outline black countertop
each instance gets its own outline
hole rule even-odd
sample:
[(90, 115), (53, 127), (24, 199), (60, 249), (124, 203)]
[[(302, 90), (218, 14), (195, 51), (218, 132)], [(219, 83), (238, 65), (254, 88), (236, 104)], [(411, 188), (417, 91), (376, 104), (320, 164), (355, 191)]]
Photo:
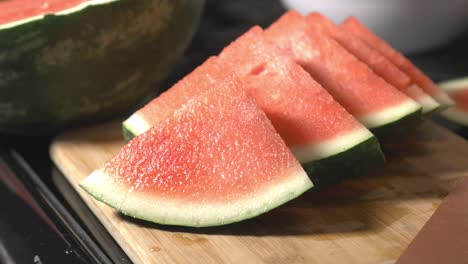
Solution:
[[(79, 203), (79, 198), (73, 196), (64, 183), (56, 180), (61, 178), (49, 157), (48, 149), (53, 135), (33, 137), (15, 137), (3, 135), (0, 140), (0, 198), (1, 202), (0, 231), (0, 263), (83, 263), (112, 261), (122, 263), (129, 262), (123, 253), (105, 233), (102, 228)], [(253, 25), (267, 26), (285, 11), (278, 1), (263, 0), (259, 1), (224, 1), (207, 1), (206, 10), (192, 44), (170, 76), (163, 83), (158, 84), (159, 90), (167, 89), (174, 83), (204, 61), (208, 56), (217, 54), (222, 48)], [(412, 61), (436, 81), (468, 75), (468, 29), (467, 32), (443, 47), (424, 53), (409, 56)], [(435, 121), (468, 139), (468, 130), (434, 116)], [(95, 244), (92, 233), (99, 243)], [(71, 206), (67, 199), (73, 203), (78, 203)], [(80, 217), (85, 217), (85, 225)]]

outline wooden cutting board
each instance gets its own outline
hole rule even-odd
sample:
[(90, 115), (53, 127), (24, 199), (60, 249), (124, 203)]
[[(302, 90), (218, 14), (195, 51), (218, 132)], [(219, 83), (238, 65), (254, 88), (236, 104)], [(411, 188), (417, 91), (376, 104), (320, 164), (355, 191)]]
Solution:
[(393, 263), (401, 254), (433, 213), (443, 199), (462, 177), (468, 176), (468, 142), (427, 120), (418, 130), (413, 137), (388, 147), (388, 163), (370, 175), (319, 191), (310, 191), (292, 202), (254, 219), (222, 227), (206, 228), (201, 229), (163, 226), (132, 219), (91, 198), (78, 187), (78, 183), (93, 170), (99, 167), (116, 153), (123, 144), (119, 122), (64, 133), (55, 139), (50, 149), (51, 157), (86, 203), (128, 255), (136, 263), (346, 263)]

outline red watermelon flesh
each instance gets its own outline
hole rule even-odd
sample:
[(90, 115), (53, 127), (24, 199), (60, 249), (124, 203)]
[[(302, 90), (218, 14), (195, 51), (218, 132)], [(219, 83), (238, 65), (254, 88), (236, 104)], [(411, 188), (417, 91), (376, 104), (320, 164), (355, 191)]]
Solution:
[[(218, 58), (220, 65), (227, 67), (223, 71), (238, 74), (246, 86), (250, 95), (254, 98), (270, 119), (278, 132), (289, 146), (300, 146), (306, 144), (315, 144), (334, 139), (352, 132), (366, 130), (361, 124), (340, 105), (306, 72), (285, 53), (280, 50), (272, 43), (267, 42), (263, 35), (263, 30), (258, 27), (254, 27), (240, 37), (221, 52)], [(367, 133), (368, 138), (371, 133)]]
[(428, 77), (408, 59), (402, 54), (391, 47), (387, 42), (380, 38), (362, 24), (354, 17), (348, 17), (340, 26), (340, 27), (357, 36), (381, 53), (413, 79), (411, 80), (431, 96), (444, 106), (448, 106), (453, 105), (453, 102), (443, 90), (442, 90)]
[(379, 52), (370, 46), (358, 37), (335, 25), (334, 22), (318, 12), (314, 12), (307, 16), (307, 20), (310, 25), (329, 34), (333, 38), (343, 47), (360, 60), (365, 63), (378, 75), (390, 84), (397, 88), (420, 104), (423, 108), (423, 112), (431, 112), (441, 106), (420, 88), (413, 84), (410, 77)]
[(79, 5), (91, 1), (83, 0), (2, 0), (0, 3), (0, 25), (8, 24), (13, 22), (25, 20), (44, 15), (57, 13), (64, 10), (70, 9)]
[(294, 11), (289, 11), (274, 23), (265, 31), (268, 38), (290, 53), (295, 59), (302, 66), (349, 112), (369, 128), (377, 128), (391, 123), (416, 112), (420, 109), (419, 105), (395, 88), (373, 73), (371, 69), (344, 49), (334, 40), (308, 24), (305, 17)]
[[(220, 225), (237, 221), (258, 215), (294, 198), (313, 186), (310, 180), (263, 112), (252, 99), (243, 93), (241, 83), (232, 83), (223, 87), (204, 86), (205, 92), (194, 97), (173, 113), (144, 133), (130, 141), (117, 155), (83, 181), (81, 186), (99, 200), (103, 201), (129, 215), (139, 218), (163, 224), (198, 226)], [(113, 190), (129, 190), (120, 194)]]
[(221, 72), (231, 72), (238, 75), (249, 93), (272, 122), (275, 128), (293, 152), (313, 181), (318, 187), (337, 183), (344, 179), (365, 175), (385, 161), (376, 138), (338, 103), (306, 72), (287, 54), (265, 39), (263, 31), (258, 27), (254, 27), (224, 49), (218, 57)]
[(350, 33), (341, 29), (332, 21), (323, 15), (317, 12), (307, 15), (307, 20), (310, 25), (325, 31), (329, 34), (342, 46), (359, 59), (369, 65), (376, 73), (398, 89), (403, 90), (411, 85), (411, 79), (381, 54), (369, 46), (359, 38), (356, 37)]
[(236, 77), (233, 75), (229, 75), (219, 71), (215, 71), (217, 62), (215, 57), (210, 57), (205, 62), (174, 85), (171, 88), (154, 99), (139, 110), (124, 122), (124, 126), (134, 135), (138, 135), (150, 129), (153, 125), (158, 123), (168, 115), (185, 103), (194, 96), (206, 90), (206, 87), (212, 87), (216, 82), (216, 86), (221, 87), (229, 84)]

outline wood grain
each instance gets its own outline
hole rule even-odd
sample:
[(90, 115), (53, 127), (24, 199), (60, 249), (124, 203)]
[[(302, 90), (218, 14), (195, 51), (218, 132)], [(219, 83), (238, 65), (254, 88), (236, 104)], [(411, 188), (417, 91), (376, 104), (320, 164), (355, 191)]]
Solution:
[(93, 199), (78, 187), (78, 183), (93, 170), (99, 167), (116, 153), (123, 144), (119, 122), (68, 132), (55, 139), (50, 150), (52, 158), (91, 209), (124, 250), (135, 263), (350, 263), (393, 263), (398, 258), (445, 197), (462, 177), (468, 176), (468, 143), (463, 139), (428, 121), (415, 132), (414, 136), (386, 148), (388, 155), (388, 163), (370, 175), (346, 182), (334, 187), (317, 191), (310, 191), (299, 198), (258, 218), (227, 226), (201, 229), (163, 226), (132, 219)]

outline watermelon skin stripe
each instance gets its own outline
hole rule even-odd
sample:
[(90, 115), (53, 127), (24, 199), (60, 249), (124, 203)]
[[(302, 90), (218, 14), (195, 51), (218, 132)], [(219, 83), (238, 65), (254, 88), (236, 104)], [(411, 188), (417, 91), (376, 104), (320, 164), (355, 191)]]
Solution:
[(388, 107), (381, 111), (372, 113), (368, 115), (358, 117), (358, 120), (371, 130), (380, 126), (393, 123), (405, 118), (405, 117), (410, 115), (414, 113), (418, 113), (421, 111), (421, 107), (415, 101), (411, 100), (407, 100), (398, 105), (392, 107)]

